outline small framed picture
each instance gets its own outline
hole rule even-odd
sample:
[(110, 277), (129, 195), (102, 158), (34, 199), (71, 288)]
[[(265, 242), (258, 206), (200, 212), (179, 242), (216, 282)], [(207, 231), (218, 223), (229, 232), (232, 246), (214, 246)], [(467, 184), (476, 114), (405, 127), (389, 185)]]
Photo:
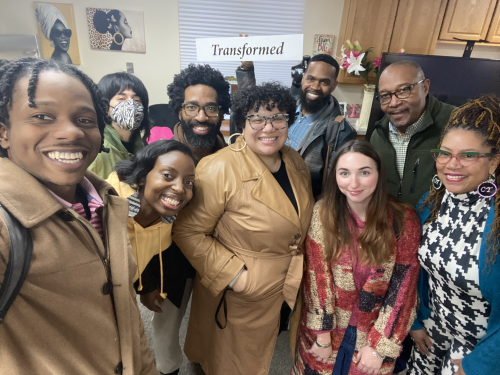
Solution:
[(341, 113), (342, 116), (346, 117), (347, 115), (347, 103), (345, 102), (339, 102), (340, 109)]

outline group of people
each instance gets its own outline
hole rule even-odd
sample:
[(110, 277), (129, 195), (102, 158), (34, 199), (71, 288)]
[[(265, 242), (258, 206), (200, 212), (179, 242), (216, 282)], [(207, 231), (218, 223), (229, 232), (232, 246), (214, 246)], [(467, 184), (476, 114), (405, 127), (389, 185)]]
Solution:
[[(292, 375), (391, 374), (408, 366), (409, 374), (477, 375), (495, 373), (500, 366), (500, 301), (498, 252), (500, 235), (499, 202), (500, 98), (487, 94), (457, 108), (441, 102), (429, 93), (430, 82), (416, 63), (407, 60), (390, 65), (381, 74), (376, 95), (386, 116), (376, 124), (370, 142), (356, 139), (356, 132), (343, 117), (334, 95), (340, 65), (329, 55), (313, 56), (301, 80), (290, 89), (274, 82), (256, 85), (253, 64), (245, 61), (236, 71), (240, 89), (231, 96), (223, 74), (207, 65), (191, 65), (177, 74), (167, 89), (171, 107), (178, 118), (173, 139), (149, 142), (150, 128), (148, 92), (139, 78), (127, 73), (108, 74), (97, 85), (78, 69), (54, 60), (22, 59), (0, 67), (0, 204), (31, 234), (33, 250), (29, 271), (0, 325), (0, 373), (67, 374), (178, 374), (182, 359), (178, 332), (191, 295), (192, 303), (184, 351), (189, 360), (200, 364), (207, 375), (267, 375), (278, 333), (288, 328), (293, 361)], [(0, 308), (7, 278), (11, 232), (0, 212)], [(136, 292), (142, 304), (155, 313), (152, 321), (155, 363), (148, 346), (136, 301)], [(228, 143), (219, 131), (224, 114), (230, 112), (235, 131)]]

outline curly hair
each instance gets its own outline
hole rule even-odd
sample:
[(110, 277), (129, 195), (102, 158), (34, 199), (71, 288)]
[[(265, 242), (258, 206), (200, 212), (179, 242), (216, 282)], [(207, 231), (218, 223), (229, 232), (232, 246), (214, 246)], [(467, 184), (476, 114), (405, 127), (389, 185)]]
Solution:
[(139, 189), (140, 184), (154, 167), (157, 159), (162, 155), (175, 151), (181, 152), (190, 157), (196, 165), (196, 161), (192, 153), (191, 149), (182, 143), (171, 139), (172, 140), (160, 140), (153, 142), (139, 150), (137, 154), (129, 159), (118, 162), (115, 167), (119, 180), (129, 185), (135, 189)]
[[(55, 60), (45, 60), (36, 58), (28, 57), (10, 63), (0, 68), (0, 122), (10, 128), (9, 111), (12, 105), (13, 93), (17, 82), (22, 78), (29, 76), (29, 80), (27, 93), (30, 108), (35, 108), (35, 93), (39, 76), (41, 72), (51, 71), (63, 73), (73, 77), (81, 81), (90, 93), (97, 116), (98, 125), (101, 135), (101, 151), (108, 152), (110, 151), (102, 145), (104, 138), (104, 128), (107, 122), (111, 121), (108, 116), (108, 103), (102, 96), (96, 84), (85, 74), (73, 66), (64, 64)], [(0, 157), (7, 157), (7, 151), (0, 146)]]
[[(453, 111), (449, 120), (441, 136), (440, 147), (445, 136), (453, 130), (463, 130), (473, 132), (483, 139), (485, 145), (491, 148), (491, 153), (498, 153), (500, 149), (500, 97), (493, 95), (483, 95), (457, 108)], [(488, 239), (488, 249), (486, 255), (486, 266), (491, 267), (495, 262), (498, 252), (498, 246), (500, 238), (500, 194), (495, 195), (495, 212), (494, 221)], [(430, 215), (426, 222), (434, 221), (438, 215), (445, 192), (444, 185), (439, 189), (432, 188), (422, 206), (431, 208)], [(500, 167), (497, 167), (495, 174), (495, 184), (500, 187)]]
[(289, 92), (289, 88), (275, 82), (268, 82), (258, 86), (254, 86), (239, 90), (233, 94), (232, 101), (231, 115), (234, 121), (237, 131), (242, 132), (246, 122), (246, 116), (250, 110), (258, 111), (262, 105), (269, 111), (276, 107), (281, 111), (285, 111), (289, 117), (288, 121), (289, 127), (294, 124), (296, 115), (296, 101)]
[(231, 106), (231, 100), (229, 90), (230, 85), (221, 72), (207, 65), (199, 65), (189, 64), (189, 66), (178, 74), (174, 76), (174, 80), (167, 88), (167, 93), (170, 99), (169, 104), (177, 115), (183, 104), (185, 99), (185, 91), (187, 87), (200, 84), (212, 87), (217, 93), (218, 99), (218, 103), (224, 113), (228, 113)]
[(138, 129), (134, 130), (135, 135), (143, 132), (143, 140), (145, 144), (150, 136), (149, 103), (149, 97), (148, 92), (142, 81), (137, 77), (132, 74), (124, 72), (118, 72), (105, 75), (97, 84), (104, 98), (110, 102), (113, 97), (123, 90), (129, 89), (135, 92), (137, 96), (139, 96), (144, 109), (144, 117)]

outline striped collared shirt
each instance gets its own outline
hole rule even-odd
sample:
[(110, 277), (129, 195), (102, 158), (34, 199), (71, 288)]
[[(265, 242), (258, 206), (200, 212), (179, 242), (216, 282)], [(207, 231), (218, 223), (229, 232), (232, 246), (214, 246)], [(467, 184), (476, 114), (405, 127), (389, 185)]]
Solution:
[(398, 172), (401, 180), (403, 179), (404, 169), (408, 146), (411, 138), (414, 134), (421, 130), (423, 126), (424, 111), (420, 118), (413, 124), (408, 127), (403, 137), (393, 124), (389, 122), (389, 137), (390, 141), (394, 148), (396, 153), (396, 163)]

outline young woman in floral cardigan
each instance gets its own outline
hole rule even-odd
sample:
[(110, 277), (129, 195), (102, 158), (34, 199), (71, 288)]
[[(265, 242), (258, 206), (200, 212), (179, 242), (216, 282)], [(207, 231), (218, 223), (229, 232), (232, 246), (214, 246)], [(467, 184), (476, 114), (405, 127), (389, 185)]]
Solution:
[(322, 199), (315, 205), (311, 222), (306, 239), (306, 269), (304, 277), (304, 303), (301, 316), (299, 343), (294, 367), (290, 373), (294, 375), (392, 374), (395, 362), (400, 352), (402, 343), (414, 320), (417, 297), (416, 286), (419, 270), (417, 252), (420, 239), (420, 225), (414, 210), (399, 202), (387, 194), (385, 170), (378, 153), (368, 142), (356, 140), (347, 143), (339, 150), (333, 161), (333, 169)]

